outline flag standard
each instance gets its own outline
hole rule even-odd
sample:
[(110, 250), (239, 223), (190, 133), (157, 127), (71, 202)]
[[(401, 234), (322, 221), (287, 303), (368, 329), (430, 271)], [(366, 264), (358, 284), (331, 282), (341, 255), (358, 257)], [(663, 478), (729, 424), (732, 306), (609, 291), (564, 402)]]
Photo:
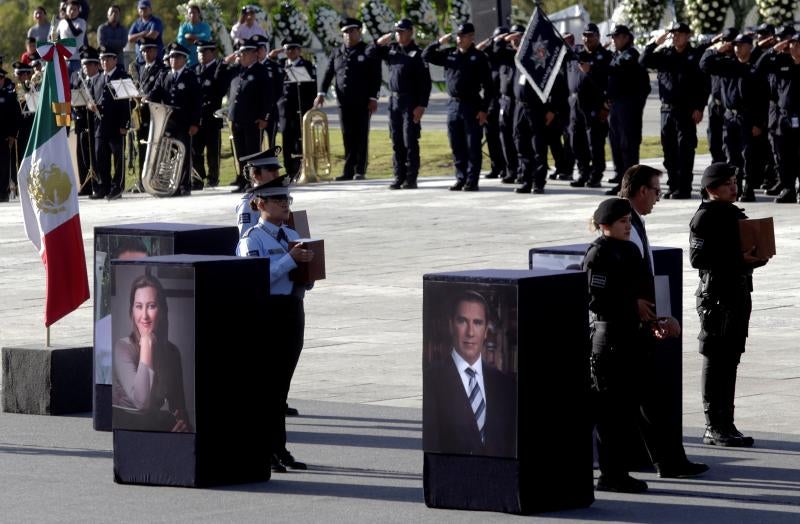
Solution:
[(546, 103), (567, 52), (567, 46), (562, 37), (538, 4), (537, 5), (521, 41), (515, 58), (515, 62), (523, 76), (543, 102)]

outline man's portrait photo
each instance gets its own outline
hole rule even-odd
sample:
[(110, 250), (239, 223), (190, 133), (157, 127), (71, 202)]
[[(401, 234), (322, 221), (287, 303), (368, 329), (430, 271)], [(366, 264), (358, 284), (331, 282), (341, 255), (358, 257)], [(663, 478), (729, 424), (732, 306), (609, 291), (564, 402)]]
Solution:
[(516, 427), (517, 299), (515, 286), (476, 284), (466, 285), (447, 282), (425, 282), (423, 314), (424, 347), (423, 362), (423, 449), (427, 452), (516, 458)]

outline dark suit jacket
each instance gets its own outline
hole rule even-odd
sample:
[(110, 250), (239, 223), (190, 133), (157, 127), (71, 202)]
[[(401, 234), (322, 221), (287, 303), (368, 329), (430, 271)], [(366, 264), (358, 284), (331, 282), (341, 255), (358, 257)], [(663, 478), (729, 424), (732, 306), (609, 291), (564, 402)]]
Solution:
[(481, 443), (477, 425), (462, 382), (454, 362), (449, 354), (440, 362), (434, 363), (423, 371), (423, 451), (456, 454), (510, 457), (516, 457), (516, 390), (513, 378), (483, 362), (483, 366), (486, 406), (485, 443)]
[(275, 92), (269, 81), (268, 72), (265, 65), (256, 63), (248, 68), (237, 67), (233, 72), (228, 95), (229, 107), (229, 118), (235, 126), (254, 127), (256, 119), (263, 119), (274, 118), (274, 115), (270, 115), (270, 111), (275, 104), (274, 96)]
[(169, 119), (167, 130), (176, 135), (186, 135), (191, 125), (199, 126), (201, 121), (202, 95), (198, 81), (194, 72), (187, 65), (176, 79), (171, 70), (167, 70), (159, 76), (149, 96), (150, 100), (171, 106), (175, 108)]
[(280, 113), (280, 123), (282, 131), (286, 129), (287, 119), (299, 127), (302, 116), (298, 117), (298, 109), (303, 116), (312, 106), (317, 93), (316, 70), (314, 65), (300, 57), (298, 64), (292, 67), (300, 67), (305, 68), (309, 75), (314, 81), (301, 83), (298, 90), (298, 84), (293, 82), (289, 82), (289, 77), (286, 71), (286, 59), (280, 61), (281, 69), (282, 88), (278, 106)]
[(120, 130), (128, 128), (130, 120), (130, 101), (126, 99), (114, 99), (109, 82), (113, 80), (128, 79), (128, 75), (116, 68), (110, 76), (101, 73), (91, 81), (91, 87), (94, 100), (98, 107), (99, 112), (95, 114), (95, 135), (99, 138), (113, 138), (117, 139), (121, 137)]

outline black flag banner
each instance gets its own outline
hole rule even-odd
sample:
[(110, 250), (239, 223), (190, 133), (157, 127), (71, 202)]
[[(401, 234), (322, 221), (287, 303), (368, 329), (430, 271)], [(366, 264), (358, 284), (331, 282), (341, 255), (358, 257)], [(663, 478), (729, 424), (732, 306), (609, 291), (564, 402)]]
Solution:
[(537, 5), (528, 25), (515, 58), (516, 65), (522, 73), (521, 80), (528, 82), (543, 102), (546, 102), (567, 51), (567, 46), (560, 34), (541, 8)]

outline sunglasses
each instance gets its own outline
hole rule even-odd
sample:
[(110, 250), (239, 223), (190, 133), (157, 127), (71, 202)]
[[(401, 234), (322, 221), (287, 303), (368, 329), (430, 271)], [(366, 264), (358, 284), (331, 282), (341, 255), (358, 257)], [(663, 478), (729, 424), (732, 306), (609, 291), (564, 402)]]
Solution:
[(293, 197), (285, 195), (274, 195), (276, 196), (271, 196), (267, 197), (268, 200), (272, 200), (282, 202), (287, 202), (291, 205), (293, 201)]

